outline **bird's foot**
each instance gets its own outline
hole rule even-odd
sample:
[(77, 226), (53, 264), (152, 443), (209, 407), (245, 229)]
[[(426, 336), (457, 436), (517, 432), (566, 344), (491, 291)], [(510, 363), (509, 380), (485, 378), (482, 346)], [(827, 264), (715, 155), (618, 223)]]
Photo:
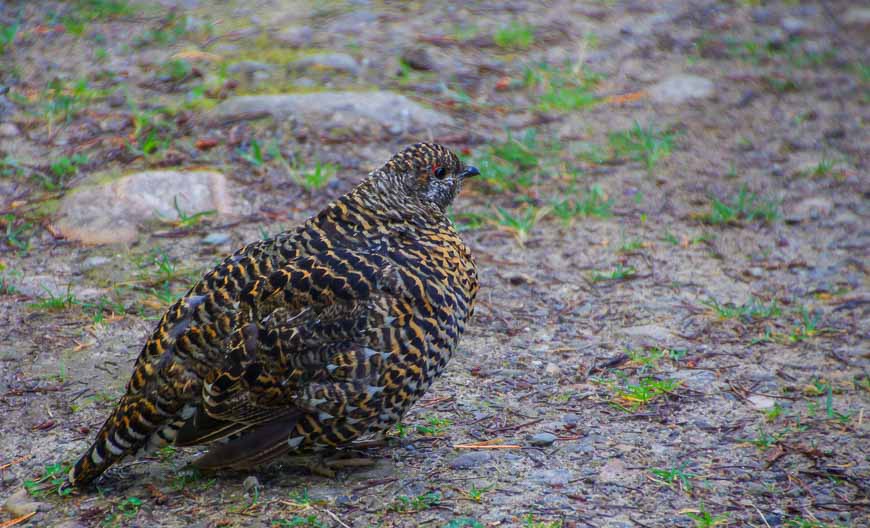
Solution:
[(358, 455), (351, 452), (341, 452), (328, 457), (317, 456), (307, 461), (306, 466), (313, 474), (333, 479), (336, 475), (336, 470), (353, 468), (370, 467), (376, 464), (376, 460)]

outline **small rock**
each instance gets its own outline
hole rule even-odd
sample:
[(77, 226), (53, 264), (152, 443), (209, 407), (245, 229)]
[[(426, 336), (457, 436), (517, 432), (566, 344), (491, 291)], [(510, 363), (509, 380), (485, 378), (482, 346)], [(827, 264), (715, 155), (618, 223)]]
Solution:
[(682, 381), (682, 385), (690, 389), (709, 394), (716, 386), (717, 379), (715, 373), (705, 370), (680, 370), (670, 374), (671, 378)]
[(622, 483), (629, 479), (630, 473), (625, 463), (621, 460), (616, 458), (612, 458), (603, 465), (599, 472), (598, 478), (603, 483)]
[(27, 515), (39, 511), (44, 511), (48, 508), (48, 504), (31, 500), (32, 498), (25, 489), (21, 489), (8, 498), (4, 504), (4, 509), (16, 517)]
[(768, 25), (776, 23), (778, 19), (776, 13), (769, 8), (763, 7), (756, 7), (751, 10), (750, 14), (754, 23), (762, 25)]
[(135, 241), (141, 225), (149, 220), (177, 218), (176, 201), (179, 209), (189, 214), (210, 210), (225, 214), (232, 209), (225, 177), (218, 172), (203, 170), (185, 171), (158, 170), (134, 173), (108, 183), (92, 185), (85, 184), (68, 193), (59, 206), (57, 227), (66, 238), (89, 244), (103, 244)]
[(289, 68), (293, 71), (299, 71), (311, 69), (320, 70), (331, 70), (348, 73), (354, 75), (358, 74), (360, 69), (360, 64), (354, 58), (349, 55), (341, 53), (325, 53), (312, 55), (300, 59), (289, 64)]
[(715, 90), (714, 83), (708, 79), (693, 75), (680, 74), (668, 78), (652, 86), (648, 91), (652, 100), (655, 102), (667, 104), (680, 104), (693, 99), (698, 99), (707, 98), (713, 95)]
[(759, 278), (764, 276), (764, 270), (760, 267), (751, 267), (748, 271), (749, 275), (755, 278)]
[(549, 376), (554, 377), (560, 375), (561, 371), (560, 367), (554, 363), (547, 363), (547, 364), (544, 370), (544, 373)]
[(231, 239), (231, 235), (229, 233), (219, 232), (214, 232), (216, 233), (211, 233), (206, 236), (202, 238), (200, 242), (205, 245), (220, 245), (228, 243)]
[(625, 328), (621, 329), (624, 334), (631, 336), (651, 339), (655, 341), (664, 342), (672, 339), (673, 336), (670, 330), (661, 326), (653, 324), (645, 325)]
[(413, 69), (423, 71), (430, 71), (436, 68), (434, 61), (427, 50), (421, 47), (406, 48), (400, 57), (407, 65)]
[(13, 103), (4, 95), (0, 94), (0, 120), (1, 120), (16, 113), (17, 111), (17, 106)]
[(274, 69), (272, 65), (261, 62), (249, 60), (244, 60), (232, 64), (227, 67), (227, 72), (234, 74), (240, 74), (251, 75), (257, 72), (269, 72)]
[(562, 416), (562, 422), (568, 425), (575, 426), (580, 422), (581, 418), (578, 414), (569, 413)]
[(109, 106), (115, 108), (123, 106), (126, 103), (127, 99), (126, 95), (123, 90), (117, 90), (110, 95), (107, 99)]
[(831, 215), (834, 209), (833, 201), (829, 198), (823, 197), (810, 197), (799, 202), (791, 207), (789, 212), (787, 212), (785, 220), (790, 223), (798, 223), (809, 220), (816, 220), (823, 217), (827, 217)]
[(322, 92), (299, 94), (237, 96), (229, 98), (213, 110), (216, 117), (227, 118), (254, 113), (267, 112), (277, 119), (295, 118), (302, 122), (322, 129), (341, 128), (359, 129), (361, 125), (376, 124), (386, 127), (398, 127), (404, 130), (414, 129), (423, 130), (452, 124), (452, 118), (439, 112), (426, 108), (402, 95), (384, 91), (364, 92)]
[(493, 456), (491, 453), (484, 451), (471, 451), (460, 455), (450, 462), (450, 467), (453, 469), (457, 469), (461, 470), (474, 468), (488, 463), (492, 460)]
[(103, 266), (111, 262), (111, 259), (106, 256), (95, 256), (89, 257), (82, 262), (81, 267), (81, 271), (86, 271)]
[(247, 493), (251, 493), (260, 488), (260, 484), (256, 476), (249, 476), (244, 479), (243, 484), (243, 488)]
[(312, 29), (307, 26), (302, 26), (300, 27), (290, 28), (276, 35), (276, 40), (292, 48), (302, 48), (310, 46), (314, 34)]
[(808, 26), (804, 20), (792, 17), (786, 17), (781, 20), (780, 25), (787, 35), (791, 37), (800, 35), (805, 32)]
[(563, 486), (572, 480), (573, 476), (571, 472), (560, 469), (542, 469), (531, 472), (527, 477), (527, 479), (533, 482), (554, 486)]
[(866, 28), (870, 28), (870, 8), (866, 7), (851, 7), (841, 16), (841, 21), (846, 27)]
[(554, 434), (545, 432), (535, 434), (529, 438), (530, 445), (544, 447), (552, 445), (557, 439), (557, 438)]
[(0, 124), (0, 137), (14, 137), (19, 136), (20, 132), (17, 126), (13, 123), (8, 122)]
[(765, 410), (770, 409), (774, 407), (776, 403), (774, 399), (765, 396), (757, 395), (752, 395), (746, 398), (757, 410)]

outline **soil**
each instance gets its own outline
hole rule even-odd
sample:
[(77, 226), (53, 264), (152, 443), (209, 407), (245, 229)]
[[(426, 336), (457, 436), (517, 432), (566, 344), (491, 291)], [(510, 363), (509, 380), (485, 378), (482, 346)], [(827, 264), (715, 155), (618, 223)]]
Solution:
[[(868, 430), (870, 346), (868, 119), (868, 26), (866, 9), (847, 1), (791, 2), (469, 2), (243, 2), (82, 0), (77, 2), (7, 2), (0, 6), (0, 29), (18, 28), (0, 51), (0, 277), (0, 499), (45, 476), (47, 483), (84, 450), (122, 390), (140, 346), (166, 307), (215, 262), (239, 246), (299, 223), (406, 144), (431, 139), (455, 148), (485, 174), (464, 189), (452, 210), (478, 262), (482, 285), (475, 315), (446, 373), (382, 446), (359, 451), (375, 464), (319, 477), (293, 458), (246, 474), (195, 475), (184, 469), (197, 450), (168, 451), (113, 467), (92, 489), (69, 495), (35, 491), (38, 511), (19, 526), (404, 526), (649, 527), (654, 526), (857, 527), (870, 525)], [(89, 245), (65, 239), (55, 228), (59, 201), (83, 183), (153, 168), (187, 169), (212, 167), (227, 175), (237, 213), (153, 221), (130, 244)], [(448, 116), (451, 124), (428, 129), (257, 116), (218, 119), (211, 109), (233, 95), (390, 90)], [(298, 173), (319, 163), (336, 173), (327, 184), (299, 185)], [(646, 145), (621, 148), (619, 132), (634, 129)], [(3, 528), (23, 513), (0, 512)], [(589, 92), (589, 105), (571, 98)], [(654, 88), (670, 78), (671, 90)]]

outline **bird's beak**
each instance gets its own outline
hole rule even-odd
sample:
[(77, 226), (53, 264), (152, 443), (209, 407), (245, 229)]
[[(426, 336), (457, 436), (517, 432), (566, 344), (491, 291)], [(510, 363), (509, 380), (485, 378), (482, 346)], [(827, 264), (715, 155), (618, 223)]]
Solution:
[(472, 166), (467, 166), (464, 171), (463, 171), (458, 175), (463, 179), (470, 177), (475, 176), (480, 174), (479, 170), (476, 167)]

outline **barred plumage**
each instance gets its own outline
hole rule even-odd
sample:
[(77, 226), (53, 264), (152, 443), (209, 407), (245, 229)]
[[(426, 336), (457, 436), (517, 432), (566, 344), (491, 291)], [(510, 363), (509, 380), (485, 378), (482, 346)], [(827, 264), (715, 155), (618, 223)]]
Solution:
[(342, 446), (364, 435), (384, 432), (398, 421), (444, 369), (458, 343), (473, 308), (478, 282), (474, 260), (444, 212), (457, 194), (464, 178), (479, 173), (439, 144), (415, 144), (396, 155), (354, 189), (292, 231), (248, 245), (223, 261), (166, 312), (141, 351), (123, 396), (89, 448), (70, 471), (69, 482), (76, 487), (86, 485), (123, 457), (169, 444), (186, 445), (218, 443), (195, 463), (207, 469), (251, 467), (291, 451), (318, 446)]

